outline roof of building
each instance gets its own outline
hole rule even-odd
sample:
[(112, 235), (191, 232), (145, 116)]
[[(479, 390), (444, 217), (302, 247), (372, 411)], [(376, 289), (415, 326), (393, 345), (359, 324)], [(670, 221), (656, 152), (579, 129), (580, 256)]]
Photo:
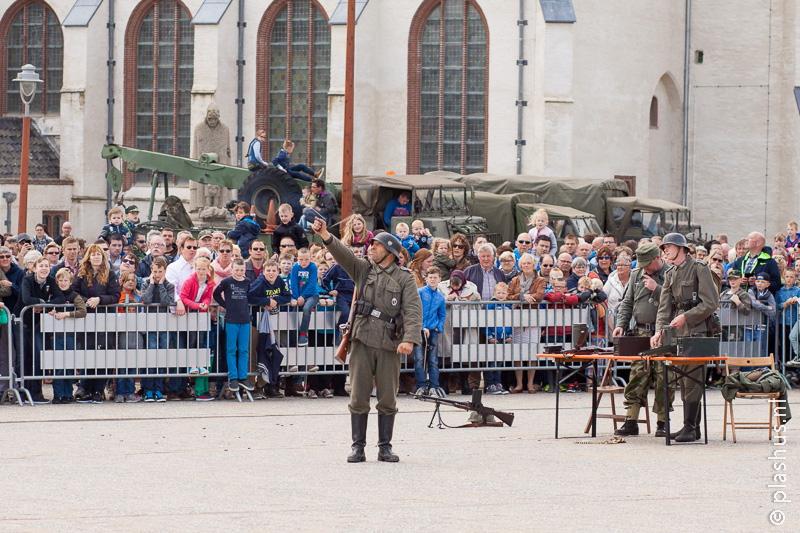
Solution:
[[(20, 176), (20, 170), (22, 143), (23, 117), (0, 117), (0, 180), (18, 180)], [(51, 143), (47, 141), (37, 128), (32, 125), (31, 130), (29, 166), (29, 180), (47, 180), (58, 179), (60, 174), (60, 157), (58, 152)]]

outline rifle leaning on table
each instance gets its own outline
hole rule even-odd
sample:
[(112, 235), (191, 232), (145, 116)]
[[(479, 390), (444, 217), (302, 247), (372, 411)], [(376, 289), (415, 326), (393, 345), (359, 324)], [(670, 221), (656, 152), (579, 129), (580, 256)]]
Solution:
[[(504, 424), (511, 426), (514, 419), (514, 413), (500, 411), (484, 406), (481, 400), (483, 391), (475, 390), (472, 395), (472, 400), (469, 402), (461, 402), (423, 394), (413, 396), (422, 401), (433, 402), (437, 405), (432, 418), (429, 427), (432, 427), (434, 418), (438, 415), (439, 419), (438, 428), (451, 427), (444, 424), (441, 418), (440, 405), (447, 405), (468, 411), (478, 413), (481, 417), (482, 422), (475, 422), (456, 427), (476, 427), (489, 426), (500, 427)], [(494, 416), (502, 422), (488, 421), (490, 416)]]

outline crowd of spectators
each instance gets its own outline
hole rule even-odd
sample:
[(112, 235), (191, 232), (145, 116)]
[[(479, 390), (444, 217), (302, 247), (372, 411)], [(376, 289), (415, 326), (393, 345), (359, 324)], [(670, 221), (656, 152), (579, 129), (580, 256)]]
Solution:
[[(184, 377), (157, 378), (164, 368), (114, 369), (116, 379), (95, 378), (93, 369), (85, 369), (74, 379), (52, 379), (53, 399), (45, 398), (42, 378), (26, 381), (35, 403), (99, 403), (109, 398), (121, 403), (185, 400), (211, 401), (224, 390), (245, 390), (269, 398), (300, 394), (313, 399), (346, 395), (344, 375), (326, 373), (315, 364), (289, 368), (291, 374), (278, 379), (263, 356), (282, 347), (318, 346), (317, 332), (309, 330), (313, 310), (325, 309), (336, 313), (336, 328), (327, 332), (330, 347), (339, 342), (339, 327), (348, 319), (355, 288), (349, 276), (294, 218), (292, 207), (285, 204), (278, 208), (279, 221), (269, 252), (247, 203), (235, 205), (236, 227), (229, 232), (203, 231), (197, 236), (168, 227), (143, 233), (137, 230), (138, 208), (113, 208), (96, 240), (74, 237), (68, 221), (54, 240), (40, 223), (33, 234), (5, 235), (0, 238), (0, 296), (3, 313), (20, 318), (22, 326), (12, 346), (23, 355), (25, 376), (41, 375), (40, 354), (50, 340), (37, 331), (42, 315), (28, 306), (46, 303), (65, 307), (47, 310), (60, 321), (103, 312), (136, 312), (136, 305), (149, 306), (139, 312), (209, 313), (216, 330), (187, 336), (148, 331), (130, 339), (117, 331), (56, 338), (55, 349), (97, 350), (136, 347), (151, 349), (210, 347), (218, 375), (208, 378), (212, 366), (188, 368)], [(613, 235), (566, 235), (559, 247), (544, 212), (539, 211), (531, 219), (532, 230), (496, 247), (481, 235), (434, 238), (421, 221), (397, 224), (393, 230), (404, 246), (401, 263), (413, 272), (424, 305), (423, 342), (409, 362), (415, 365), (414, 378), (400, 384), (406, 392), (424, 391), (443, 396), (460, 389), (465, 394), (483, 386), (489, 394), (533, 392), (555, 386), (549, 372), (543, 386), (534, 380), (535, 372), (518, 369), (503, 373), (490, 363), (487, 371), (467, 370), (440, 377), (438, 361), (448, 356), (452, 342), (479, 342), (491, 344), (568, 342), (569, 327), (500, 327), (456, 332), (464, 338), (454, 339), (444, 302), (480, 302), (489, 310), (586, 305), (591, 307), (596, 341), (603, 342), (602, 331), (614, 330), (616, 312), (636, 263), (636, 248), (649, 239), (617, 243)], [(702, 245), (690, 245), (690, 254), (713, 271), (724, 302), (744, 315), (757, 308), (770, 318), (768, 330), (750, 333), (749, 340), (760, 339), (766, 351), (774, 349), (776, 334), (792, 352), (787, 368), (794, 366), (798, 349), (797, 307), (800, 297), (794, 262), (800, 258), (800, 239), (794, 221), (773, 238), (775, 247), (767, 247), (765, 235), (755, 232), (731, 246), (723, 234)], [(358, 256), (369, 257), (372, 234), (361, 214), (344, 219), (340, 233), (345, 244)], [(277, 313), (298, 312), (297, 332), (274, 332)], [(253, 307), (263, 309), (268, 326), (258, 323)], [(408, 203), (402, 196), (391, 211), (400, 214)], [(128, 372), (153, 375), (140, 380), (122, 377)], [(0, 364), (8, 366), (8, 355), (0, 351)], [(0, 366), (0, 375), (8, 375), (9, 368)]]

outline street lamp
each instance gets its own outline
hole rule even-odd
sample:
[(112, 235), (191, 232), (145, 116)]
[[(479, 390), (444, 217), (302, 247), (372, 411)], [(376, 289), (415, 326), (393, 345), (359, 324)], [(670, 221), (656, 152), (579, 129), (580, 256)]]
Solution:
[(26, 232), (27, 218), (28, 168), (29, 160), (30, 118), (29, 114), (30, 104), (35, 96), (37, 85), (43, 83), (32, 64), (27, 64), (21, 67), (21, 71), (13, 81), (19, 84), (20, 95), (24, 106), (21, 170), (20, 181), (20, 197), (19, 210), (18, 233)]

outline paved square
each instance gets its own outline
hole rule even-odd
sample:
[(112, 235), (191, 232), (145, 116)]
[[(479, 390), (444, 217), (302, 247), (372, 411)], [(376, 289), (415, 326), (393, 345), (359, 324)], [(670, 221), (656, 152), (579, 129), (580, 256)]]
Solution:
[[(228, 401), (207, 403), (187, 402), (19, 407), (0, 406), (0, 465), (3, 481), (0, 502), (0, 531), (82, 530), (87, 531), (202, 530), (456, 531), (517, 530), (605, 530), (754, 531), (771, 529), (769, 513), (776, 509), (785, 512), (784, 531), (798, 531), (800, 521), (800, 435), (789, 422), (785, 447), (768, 442), (766, 431), (741, 431), (738, 444), (722, 440), (722, 399), (718, 391), (709, 390), (709, 445), (677, 445), (669, 448), (649, 434), (631, 438), (624, 444), (575, 444), (576, 440), (592, 440), (582, 434), (591, 407), (591, 394), (562, 394), (561, 435), (575, 437), (553, 440), (555, 396), (546, 393), (484, 397), (484, 404), (517, 414), (512, 428), (428, 429), (434, 406), (401, 395), (394, 444), (400, 464), (376, 463), (377, 423), (372, 417), (368, 433), (367, 463), (350, 465), (345, 462), (350, 440), (346, 399), (283, 399), (240, 404)], [(773, 455), (775, 449), (786, 450), (787, 498), (797, 503), (773, 504)], [(767, 414), (763, 403), (739, 401), (735, 406), (738, 419)], [(466, 412), (446, 407), (444, 420), (452, 425), (466, 422)], [(612, 436), (612, 422), (600, 419), (597, 442)], [(790, 391), (791, 400), (800, 399), (800, 392)], [(681, 419), (679, 404), (672, 419)]]

